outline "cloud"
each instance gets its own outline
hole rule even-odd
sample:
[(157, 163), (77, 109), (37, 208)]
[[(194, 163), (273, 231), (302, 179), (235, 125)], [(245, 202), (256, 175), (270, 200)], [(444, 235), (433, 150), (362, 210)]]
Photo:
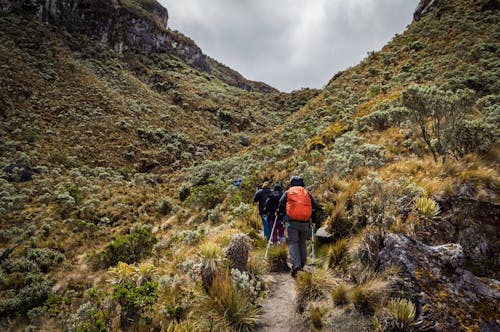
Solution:
[(419, 0), (272, 0), (159, 0), (169, 11), (169, 27), (180, 31), (194, 40), (206, 54), (238, 71), (249, 79), (265, 82), (283, 91), (289, 91), (305, 87), (322, 88), (335, 73), (359, 62), (369, 51), (378, 50), (391, 39), (395, 33), (401, 33), (411, 21), (413, 12)]

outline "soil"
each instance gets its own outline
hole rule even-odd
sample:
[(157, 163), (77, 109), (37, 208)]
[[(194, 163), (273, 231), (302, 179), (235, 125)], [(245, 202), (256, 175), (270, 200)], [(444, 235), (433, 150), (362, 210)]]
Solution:
[(257, 331), (276, 332), (282, 332), (297, 331), (298, 329), (297, 323), (301, 320), (296, 316), (295, 309), (295, 300), (296, 294), (294, 284), (294, 280), (289, 273), (271, 273), (271, 281), (270, 292), (267, 296), (262, 305), (262, 314)]

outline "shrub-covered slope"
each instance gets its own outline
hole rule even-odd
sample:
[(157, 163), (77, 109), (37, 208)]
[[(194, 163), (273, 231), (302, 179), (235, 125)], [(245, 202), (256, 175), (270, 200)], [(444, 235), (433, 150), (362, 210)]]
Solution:
[[(100, 44), (90, 35), (34, 19), (33, 1), (0, 19), (0, 137), (0, 245), (0, 328), (8, 330), (40, 329), (51, 330), (252, 330), (258, 320), (258, 303), (265, 293), (267, 268), (259, 218), (251, 202), (256, 185), (265, 180), (286, 184), (291, 174), (301, 174), (320, 205), (323, 224), (316, 250), (316, 275), (299, 274), (296, 287), (305, 329), (356, 326), (355, 320), (380, 331), (420, 330), (494, 330), (498, 328), (499, 286), (499, 185), (498, 152), (499, 124), (498, 1), (421, 1), (424, 12), (379, 52), (372, 52), (358, 65), (336, 74), (321, 92), (307, 89), (284, 94), (244, 80), (239, 74), (207, 57), (211, 72), (193, 65), (188, 58), (171, 50), (149, 52), (139, 46), (120, 51), (111, 43)], [(131, 14), (147, 10), (149, 1), (118, 1)], [(276, 247), (269, 251), (271, 266), (284, 264), (285, 247)], [(242, 177), (240, 187), (231, 183)]]

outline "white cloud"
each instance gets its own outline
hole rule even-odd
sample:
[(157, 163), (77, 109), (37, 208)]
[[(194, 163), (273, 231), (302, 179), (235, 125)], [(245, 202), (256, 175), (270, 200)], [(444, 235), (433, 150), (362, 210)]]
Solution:
[(205, 53), (236, 70), (249, 79), (263, 81), (285, 92), (303, 87), (322, 87), (338, 71), (353, 65), (365, 57), (367, 52), (379, 49), (392, 38), (395, 33), (401, 33), (410, 21), (419, 0), (222, 0), (159, 0), (169, 11), (169, 27), (180, 31), (193, 39)]

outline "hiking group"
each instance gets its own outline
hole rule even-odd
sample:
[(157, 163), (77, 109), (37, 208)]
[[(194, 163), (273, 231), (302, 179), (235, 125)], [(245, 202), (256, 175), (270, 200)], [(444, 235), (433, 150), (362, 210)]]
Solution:
[(280, 184), (276, 183), (271, 191), (268, 181), (264, 182), (261, 188), (257, 190), (254, 196), (254, 202), (258, 202), (259, 214), (261, 218), (265, 237), (268, 243), (285, 243), (284, 231), (286, 226), (288, 237), (288, 246), (291, 265), (291, 275), (295, 278), (298, 271), (303, 269), (307, 260), (306, 242), (309, 232), (310, 226), (312, 233), (317, 226), (316, 209), (316, 204), (311, 194), (305, 188), (304, 180), (298, 176), (292, 176), (290, 180), (290, 186), (288, 190), (283, 193)]

